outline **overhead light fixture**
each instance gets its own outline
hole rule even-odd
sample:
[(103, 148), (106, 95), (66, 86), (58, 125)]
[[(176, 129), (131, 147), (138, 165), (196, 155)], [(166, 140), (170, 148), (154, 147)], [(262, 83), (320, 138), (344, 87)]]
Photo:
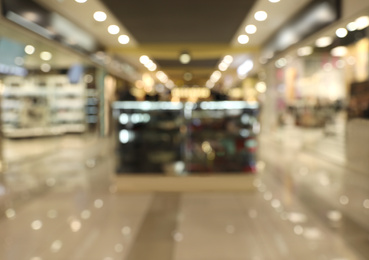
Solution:
[(45, 61), (48, 61), (52, 59), (52, 54), (49, 52), (45, 51), (40, 53), (40, 58)]
[(281, 58), (279, 59), (275, 62), (275, 66), (278, 68), (282, 68), (286, 66), (287, 64), (287, 59), (285, 58)]
[(214, 71), (210, 77), (210, 81), (214, 83), (215, 83), (220, 79), (222, 75), (220, 71)]
[(101, 22), (105, 21), (107, 18), (107, 17), (106, 13), (101, 11), (96, 11), (98, 12), (95, 12), (93, 16), (96, 21)]
[(297, 50), (298, 57), (299, 56), (308, 56), (312, 54), (313, 52), (313, 48), (310, 46), (305, 46), (307, 47), (302, 47)]
[(31, 55), (35, 52), (35, 47), (31, 45), (27, 45), (24, 50), (26, 54)]
[(75, 2), (80, 3), (84, 3), (88, 1), (86, 0), (75, 0)]
[(222, 71), (226, 71), (227, 70), (229, 65), (224, 62), (221, 62), (218, 66), (219, 70)]
[(191, 57), (189, 53), (187, 52), (182, 52), (179, 57), (179, 59), (180, 63), (184, 64), (188, 64), (191, 60)]
[(238, 42), (241, 44), (247, 44), (249, 41), (249, 37), (246, 35), (240, 35), (238, 38)]
[(355, 21), (358, 30), (362, 30), (369, 26), (369, 17), (367, 16), (364, 16), (357, 18)]
[(254, 65), (252, 60), (249, 59), (247, 60), (238, 67), (237, 72), (240, 77), (245, 77), (247, 74), (248, 73), (253, 69)]
[(279, 0), (269, 0), (269, 2), (273, 3), (277, 3), (281, 1)]
[(130, 40), (129, 36), (125, 35), (120, 35), (118, 38), (119, 43), (122, 44), (128, 44)]
[(333, 48), (331, 51), (331, 55), (335, 57), (342, 57), (347, 55), (348, 51), (346, 47), (342, 46), (340, 46)]
[(265, 11), (259, 11), (255, 13), (254, 18), (258, 21), (264, 21), (266, 20), (268, 15), (267, 14)]
[(340, 28), (336, 30), (336, 36), (340, 38), (342, 38), (346, 37), (348, 33), (347, 29), (343, 28)]
[(258, 82), (255, 87), (256, 90), (260, 93), (265, 93), (267, 89), (266, 83), (264, 82)]
[(229, 55), (226, 55), (223, 60), (226, 64), (231, 64), (233, 61), (233, 57)]
[(113, 35), (118, 34), (120, 30), (120, 28), (116, 25), (110, 25), (108, 28), (108, 32)]
[(346, 28), (350, 31), (354, 31), (358, 29), (358, 27), (356, 23), (354, 22), (350, 22), (349, 25), (348, 23)]
[(186, 72), (185, 74), (184, 72), (183, 79), (187, 81), (188, 81), (192, 80), (193, 76), (192, 73), (188, 72)]
[(251, 34), (252, 34), (256, 33), (257, 29), (257, 27), (255, 25), (251, 24), (249, 26), (248, 24), (245, 28), (246, 33)]
[(141, 64), (145, 65), (146, 64), (150, 61), (150, 58), (148, 56), (144, 55), (142, 55), (139, 60)]
[(323, 48), (328, 46), (332, 44), (333, 42), (333, 41), (332, 37), (331, 37), (325, 36), (327, 37), (322, 37), (316, 40), (315, 45), (320, 48)]
[(51, 68), (50, 64), (44, 63), (40, 66), (41, 71), (46, 73), (49, 72), (50, 72)]

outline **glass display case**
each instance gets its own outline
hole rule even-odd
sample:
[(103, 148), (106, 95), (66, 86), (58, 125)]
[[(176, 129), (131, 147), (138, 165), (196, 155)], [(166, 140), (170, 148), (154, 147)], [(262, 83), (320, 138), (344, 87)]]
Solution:
[(258, 118), (258, 104), (239, 101), (222, 101), (190, 103), (154, 102), (145, 101), (141, 102), (114, 102), (113, 110), (116, 126), (117, 144), (116, 148), (117, 164), (116, 170), (118, 174), (152, 174), (177, 175), (200, 174), (233, 173), (247, 173), (255, 171), (255, 156), (257, 145), (257, 135), (260, 130)]

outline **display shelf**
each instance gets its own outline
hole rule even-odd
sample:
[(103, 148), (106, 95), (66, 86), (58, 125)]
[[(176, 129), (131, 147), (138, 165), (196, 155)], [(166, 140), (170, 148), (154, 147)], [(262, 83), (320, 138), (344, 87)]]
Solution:
[(255, 171), (255, 154), (257, 143), (256, 139), (259, 129), (257, 117), (258, 111), (258, 105), (254, 103), (240, 102), (204, 102), (197, 104), (188, 103), (152, 102), (117, 102), (113, 104), (114, 113), (117, 117), (117, 172), (123, 174), (167, 174), (171, 175), (206, 174), (213, 174), (218, 172), (243, 173)]
[(84, 83), (70, 85), (67, 75), (50, 75), (46, 76), (30, 76), (25, 78), (12, 76), (4, 78), (3, 83), (2, 110), (2, 118), (4, 125), (4, 135), (11, 138), (28, 137), (61, 134), (71, 132), (81, 132), (85, 131), (86, 116), (85, 115), (85, 105), (86, 101), (85, 92), (86, 87)]

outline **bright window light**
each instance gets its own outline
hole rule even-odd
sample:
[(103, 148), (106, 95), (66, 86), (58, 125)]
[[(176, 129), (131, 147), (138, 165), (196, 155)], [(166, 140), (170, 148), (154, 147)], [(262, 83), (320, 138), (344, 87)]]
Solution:
[(96, 21), (101, 22), (105, 21), (107, 18), (107, 17), (106, 13), (105, 13), (101, 11), (96, 11), (98, 12), (95, 12), (93, 16)]
[(238, 42), (241, 44), (247, 44), (249, 41), (249, 37), (246, 35), (240, 35), (238, 38)]
[(255, 25), (251, 24), (249, 26), (248, 24), (245, 28), (246, 33), (251, 34), (252, 34), (256, 33), (257, 29), (257, 27)]
[(109, 33), (114, 35), (119, 33), (120, 29), (117, 25), (111, 25), (108, 27), (108, 31)]
[(254, 16), (257, 21), (265, 21), (267, 18), (267, 13), (264, 11), (260, 11), (256, 12)]
[(120, 35), (118, 39), (119, 43), (122, 44), (128, 44), (130, 40), (130, 38), (126, 35)]

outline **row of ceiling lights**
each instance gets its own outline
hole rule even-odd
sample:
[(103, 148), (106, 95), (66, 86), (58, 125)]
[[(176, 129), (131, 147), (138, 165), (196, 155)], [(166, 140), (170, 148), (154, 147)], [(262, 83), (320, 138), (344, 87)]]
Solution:
[[(242, 34), (238, 36), (238, 42), (241, 44), (246, 44), (248, 43), (250, 39), (248, 35), (246, 35), (248, 34), (251, 35), (256, 33), (257, 32), (257, 28), (256, 25), (252, 24), (250, 24), (246, 26), (245, 29), (246, 34)], [(254, 16), (255, 20), (260, 22), (265, 21), (268, 17), (268, 13), (262, 10), (261, 10), (256, 12), (255, 12)], [(279, 0), (269, 0), (269, 2), (273, 3), (277, 3), (281, 1)]]
[(222, 60), (218, 66), (219, 70), (214, 71), (211, 75), (209, 79), (205, 84), (207, 88), (213, 88), (222, 76), (222, 75), (221, 71), (225, 72), (233, 61), (233, 57), (229, 55), (226, 55)]
[[(369, 17), (367, 16), (363, 16), (358, 18), (354, 21), (347, 24), (346, 28), (341, 27), (336, 30), (335, 33), (338, 38), (345, 38), (348, 34), (349, 30), (351, 32), (358, 30), (362, 30), (368, 27), (369, 25)], [(330, 46), (333, 42), (333, 38), (329, 36), (325, 36), (320, 38), (315, 41), (315, 46), (319, 48), (324, 48)], [(312, 54), (313, 52), (313, 47), (309, 46), (305, 46), (298, 49), (297, 52), (298, 56), (308, 56)], [(339, 46), (333, 49), (332, 48), (331, 54), (334, 56), (343, 56), (347, 54), (347, 50), (345, 46)]]
[[(164, 84), (167, 88), (172, 89), (175, 85), (173, 81), (169, 79), (167, 75), (163, 72), (162, 71), (158, 71), (157, 73), (156, 71), (156, 76), (159, 80), (160, 82)], [(139, 59), (140, 63), (144, 65), (148, 70), (153, 72), (154, 71), (157, 69), (157, 65), (146, 55), (142, 55)]]
[[(348, 34), (349, 30), (351, 32), (358, 30), (362, 30), (369, 27), (369, 16), (361, 16), (354, 21), (347, 24), (346, 28), (341, 27), (336, 30), (335, 33), (338, 38), (345, 38)], [(324, 48), (330, 46), (333, 42), (333, 37), (328, 36), (324, 36), (319, 38), (315, 42), (315, 46), (318, 48)], [(342, 57), (346, 56), (348, 52), (347, 47), (343, 46), (337, 46), (331, 50), (331, 55), (335, 57)], [(297, 55), (301, 57), (310, 55), (314, 52), (314, 48), (311, 46), (305, 46), (297, 49)], [(284, 68), (287, 64), (287, 58), (279, 58), (275, 63), (276, 68)], [(338, 62), (338, 67), (342, 67), (342, 62)], [(350, 64), (354, 63), (349, 59), (348, 62)]]
[[(98, 22), (102, 22), (106, 21), (107, 17), (106, 13), (102, 11), (96, 11), (93, 16), (94, 20)], [(115, 35), (119, 34), (120, 30), (119, 26), (115, 25), (109, 25), (107, 29), (108, 31), (111, 35)], [(118, 41), (119, 43), (124, 45), (129, 43), (130, 39), (128, 35), (124, 34), (123, 34), (118, 37)], [(87, 0), (74, 0), (78, 3), (83, 3), (87, 2)]]

